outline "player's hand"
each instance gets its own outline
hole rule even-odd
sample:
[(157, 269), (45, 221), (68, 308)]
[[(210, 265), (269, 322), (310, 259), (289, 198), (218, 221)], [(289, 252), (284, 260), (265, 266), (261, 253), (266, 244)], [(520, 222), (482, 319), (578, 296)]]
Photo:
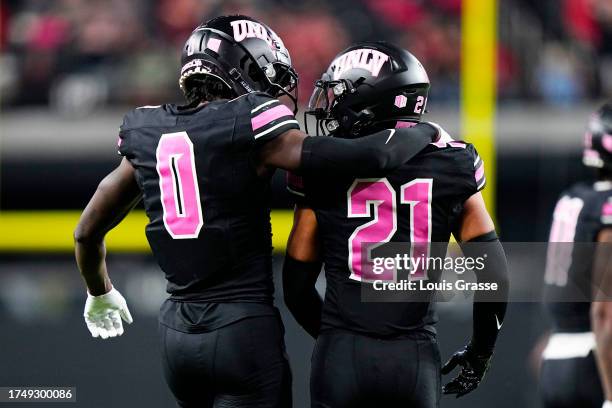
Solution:
[(84, 309), (84, 316), (87, 327), (93, 337), (100, 337), (104, 339), (111, 337), (121, 336), (124, 331), (122, 323), (122, 319), (130, 325), (133, 320), (124, 297), (114, 288), (107, 293), (99, 296), (93, 296), (88, 293), (88, 297)]
[(453, 354), (446, 364), (441, 368), (441, 373), (445, 375), (450, 373), (457, 365), (461, 366), (461, 370), (458, 375), (443, 387), (443, 394), (456, 394), (457, 398), (467, 394), (476, 389), (486, 373), (490, 365), (492, 353), (481, 354), (472, 349), (470, 344)]

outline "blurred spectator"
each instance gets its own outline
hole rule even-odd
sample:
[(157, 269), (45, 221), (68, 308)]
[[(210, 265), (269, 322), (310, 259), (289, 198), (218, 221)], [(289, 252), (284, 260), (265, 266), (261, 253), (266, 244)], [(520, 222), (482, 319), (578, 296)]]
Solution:
[(327, 69), (331, 61), (338, 53), (349, 45), (349, 39), (345, 30), (333, 16), (320, 9), (312, 9), (309, 11), (305, 11), (285, 14), (283, 18), (274, 22), (273, 26), (284, 42), (291, 54), (293, 64), (300, 77), (298, 94), (300, 100), (304, 105), (308, 102), (315, 81), (321, 78), (322, 73)]
[[(433, 103), (456, 102), (459, 95), (461, 0), (339, 0), (332, 2), (317, 0), (29, 0), (3, 0), (0, 4), (0, 89), (4, 106), (51, 103), (63, 111), (83, 114), (103, 104), (152, 104), (181, 98), (176, 82), (181, 46), (193, 28), (207, 19), (220, 14), (241, 13), (261, 19), (274, 28), (283, 38), (300, 75), (300, 101), (305, 104), (315, 81), (327, 67), (333, 56), (353, 41), (371, 39), (393, 41), (409, 49), (425, 64), (432, 82), (432, 99)], [(500, 99), (539, 98), (554, 105), (566, 105), (612, 93), (612, 1), (608, 0), (508, 0), (500, 3), (500, 40), (498, 56)]]
[(542, 58), (536, 74), (537, 84), (537, 88), (544, 101), (550, 104), (560, 106), (570, 106), (578, 100), (582, 95), (583, 91), (576, 62), (573, 55), (564, 47), (560, 44), (553, 44), (546, 45), (546, 47), (542, 54)]

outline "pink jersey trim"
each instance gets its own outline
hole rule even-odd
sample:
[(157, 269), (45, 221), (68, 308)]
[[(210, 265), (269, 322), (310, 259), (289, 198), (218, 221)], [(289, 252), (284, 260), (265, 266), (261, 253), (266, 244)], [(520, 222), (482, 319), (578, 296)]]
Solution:
[(267, 125), (271, 122), (279, 118), (286, 116), (293, 116), (292, 111), (284, 105), (281, 104), (265, 111), (252, 118), (251, 122), (252, 124), (252, 129), (256, 130)]
[(417, 123), (415, 122), (402, 121), (398, 121), (396, 124), (395, 128), (397, 129), (404, 128), (411, 128), (417, 125)]
[(475, 172), (475, 180), (478, 182), (484, 175), (484, 163), (481, 163), (479, 167)]

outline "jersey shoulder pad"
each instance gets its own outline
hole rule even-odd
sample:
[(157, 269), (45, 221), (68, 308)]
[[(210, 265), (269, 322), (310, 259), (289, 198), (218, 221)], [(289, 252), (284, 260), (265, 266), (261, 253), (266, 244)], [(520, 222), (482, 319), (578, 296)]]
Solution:
[(462, 179), (465, 179), (472, 194), (481, 191), (486, 186), (486, 178), (484, 168), (484, 163), (473, 144), (459, 140), (455, 140), (444, 130), (440, 128), (440, 137), (438, 141), (430, 144), (441, 150), (441, 151), (450, 161), (455, 168), (456, 174), (462, 174)]
[(486, 178), (485, 173), (484, 162), (473, 145), (467, 142), (466, 147), (466, 151), (470, 154), (470, 158), (473, 164), (473, 173), (474, 181), (476, 185), (476, 191), (480, 191), (485, 188), (486, 182)]
[(251, 124), (251, 128), (254, 140), (264, 141), (270, 140), (278, 136), (291, 129), (299, 129), (299, 124), (291, 110), (277, 99), (265, 93), (250, 93), (246, 99), (249, 103)]
[(172, 126), (176, 123), (176, 118), (169, 114), (163, 105), (152, 106), (148, 105), (133, 109), (125, 114), (121, 128), (123, 130), (129, 130), (144, 127), (165, 127)]
[(142, 123), (142, 119), (135, 109), (132, 109), (124, 115), (122, 123), (119, 128), (119, 135), (117, 143), (118, 154), (122, 156), (129, 157), (131, 156), (130, 141), (130, 134), (132, 130), (138, 128), (140, 123)]
[(119, 155), (128, 157), (131, 153), (132, 145), (130, 136), (132, 132), (140, 128), (151, 127), (168, 127), (172, 126), (176, 123), (176, 119), (169, 115), (161, 104), (156, 106), (144, 106), (133, 109), (125, 114), (119, 130), (119, 138), (117, 143)]

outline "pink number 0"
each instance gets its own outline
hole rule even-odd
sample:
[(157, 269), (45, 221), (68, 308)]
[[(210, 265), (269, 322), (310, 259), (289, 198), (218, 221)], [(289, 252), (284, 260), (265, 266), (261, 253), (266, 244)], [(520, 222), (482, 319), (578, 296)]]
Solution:
[[(387, 179), (356, 179), (347, 193), (348, 218), (373, 217), (372, 220), (360, 226), (353, 232), (348, 241), (350, 278), (360, 281), (364, 275), (361, 262), (370, 260), (369, 253), (367, 259), (363, 258), (363, 243), (379, 243), (367, 247), (368, 252), (385, 242), (389, 242), (396, 231), (397, 227), (396, 194)], [(431, 203), (433, 179), (416, 179), (401, 186), (401, 203), (411, 205), (410, 225), (411, 249), (410, 257), (423, 255), (428, 256), (431, 233)], [(416, 271), (413, 277), (425, 278), (425, 270)], [(374, 215), (370, 214), (373, 207)]]
[(162, 134), (156, 150), (157, 167), (163, 212), (163, 219), (166, 229), (173, 239), (182, 239), (197, 238), (203, 223), (201, 204), (196, 171), (193, 145), (186, 132), (181, 132)]

